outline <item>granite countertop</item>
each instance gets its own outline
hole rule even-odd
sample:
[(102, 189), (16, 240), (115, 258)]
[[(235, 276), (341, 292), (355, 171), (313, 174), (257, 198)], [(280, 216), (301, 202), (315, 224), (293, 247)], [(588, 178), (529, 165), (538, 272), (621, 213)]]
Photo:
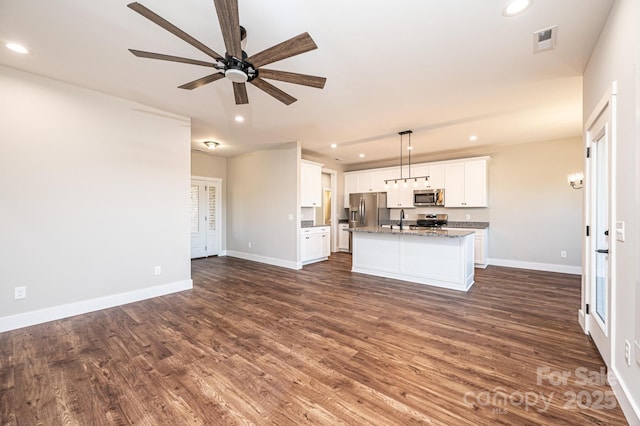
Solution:
[(393, 234), (412, 235), (430, 237), (438, 237), (459, 238), (474, 234), (474, 231), (460, 231), (452, 230), (432, 229), (426, 230), (404, 229), (395, 229), (383, 227), (360, 227), (356, 228), (349, 228), (349, 231), (354, 232), (374, 233), (385, 234)]
[(460, 228), (481, 229), (485, 229), (489, 228), (489, 222), (479, 222), (459, 221), (449, 221), (445, 227), (450, 228)]
[(316, 225), (312, 224), (308, 224), (302, 223), (301, 226), (302, 229), (307, 228), (324, 227), (328, 227), (331, 225), (324, 225), (320, 224)]

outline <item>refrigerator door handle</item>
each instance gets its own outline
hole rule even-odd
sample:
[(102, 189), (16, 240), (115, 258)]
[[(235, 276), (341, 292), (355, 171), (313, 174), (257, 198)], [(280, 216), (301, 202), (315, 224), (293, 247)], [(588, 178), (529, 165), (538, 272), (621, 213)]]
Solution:
[(366, 225), (366, 202), (364, 198), (362, 198), (362, 216), (361, 214), (362, 221), (362, 225)]

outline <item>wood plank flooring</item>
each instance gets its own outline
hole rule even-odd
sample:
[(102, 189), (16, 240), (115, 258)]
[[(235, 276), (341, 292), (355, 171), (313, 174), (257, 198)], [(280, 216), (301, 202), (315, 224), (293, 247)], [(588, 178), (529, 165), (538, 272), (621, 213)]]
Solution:
[(227, 257), (193, 260), (194, 290), (0, 334), (0, 424), (5, 425), (174, 425), (297, 424), (400, 425), (534, 425), (608, 425), (627, 424), (600, 373), (603, 365), (589, 338), (582, 333), (576, 321), (581, 281), (578, 276), (494, 267), (476, 271), (476, 284), (466, 293), (351, 273), (349, 254), (337, 253), (330, 260), (294, 271)]

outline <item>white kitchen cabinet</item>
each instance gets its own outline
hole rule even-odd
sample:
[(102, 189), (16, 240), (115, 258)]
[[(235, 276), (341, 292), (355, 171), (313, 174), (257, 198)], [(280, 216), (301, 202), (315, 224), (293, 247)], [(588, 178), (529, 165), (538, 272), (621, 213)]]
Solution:
[(396, 187), (395, 183), (390, 183), (387, 192), (387, 208), (415, 208), (413, 201), (413, 194), (414, 188), (413, 184), (407, 182), (406, 187), (404, 181), (398, 183)]
[(464, 231), (474, 231), (474, 261), (475, 267), (482, 268), (486, 268), (488, 263), (487, 261), (488, 249), (488, 229), (457, 228), (442, 228), (447, 230)]
[(318, 261), (327, 260), (330, 254), (330, 226), (322, 226), (320, 227), (303, 228), (301, 234), (301, 259), (303, 264), (313, 263)]
[(358, 173), (344, 173), (344, 207), (349, 209), (349, 194), (358, 192)]
[(302, 160), (301, 165), (301, 207), (320, 207), (322, 204), (322, 164)]
[(371, 171), (366, 171), (360, 172), (356, 174), (357, 177), (356, 192), (360, 193), (373, 192), (384, 192), (385, 190), (384, 186), (385, 186), (384, 180), (387, 179), (388, 171), (382, 170), (375, 170)]
[(445, 187), (445, 165), (433, 165), (421, 164), (412, 167), (412, 177), (418, 177), (429, 176), (429, 180), (419, 179), (416, 189), (440, 189)]
[(382, 169), (380, 170), (376, 170), (347, 173), (344, 176), (344, 206), (349, 207), (349, 194), (354, 193), (381, 192), (386, 192), (385, 183), (385, 179), (391, 178), (391, 170)]
[(339, 251), (349, 251), (349, 234), (348, 227), (349, 229), (349, 224), (345, 223), (340, 223), (342, 224), (339, 224), (338, 247)]
[(445, 207), (487, 207), (487, 164), (486, 159), (477, 160), (446, 164), (445, 169)]

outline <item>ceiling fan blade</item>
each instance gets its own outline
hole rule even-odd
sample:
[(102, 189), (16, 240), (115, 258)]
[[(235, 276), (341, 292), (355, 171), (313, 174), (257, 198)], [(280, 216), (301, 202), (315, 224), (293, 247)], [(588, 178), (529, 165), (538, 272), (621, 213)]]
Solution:
[(186, 42), (208, 55), (217, 60), (224, 61), (224, 58), (216, 52), (197, 40), (174, 25), (147, 8), (138, 2), (132, 2), (126, 6), (135, 11)]
[(316, 49), (317, 46), (309, 34), (306, 32), (290, 39), (249, 57), (247, 61), (251, 63), (256, 68), (290, 57)]
[(258, 75), (262, 78), (277, 80), (290, 83), (313, 87), (323, 89), (327, 78), (309, 75), (290, 72), (266, 69), (261, 68)]
[(241, 39), (241, 33), (239, 21), (238, 4), (237, 0), (214, 0), (215, 6), (227, 53), (228, 54), (239, 59), (242, 59)]
[(235, 99), (235, 103), (238, 105), (243, 104), (248, 104), (248, 97), (245, 83), (238, 83), (234, 82), (233, 85)]
[(283, 91), (262, 79), (260, 78), (256, 78), (252, 80), (251, 79), (250, 83), (274, 97), (283, 103), (289, 105), (296, 101), (297, 99), (289, 95)]
[(180, 86), (178, 88), (190, 90), (200, 87), (207, 84), (218, 80), (225, 77), (223, 73), (218, 72), (193, 81)]
[(132, 49), (128, 49), (131, 53), (138, 57), (169, 61), (176, 62), (191, 64), (209, 67), (216, 67), (217, 65), (213, 63), (203, 61), (180, 57), (175, 56), (156, 53), (143, 51)]

